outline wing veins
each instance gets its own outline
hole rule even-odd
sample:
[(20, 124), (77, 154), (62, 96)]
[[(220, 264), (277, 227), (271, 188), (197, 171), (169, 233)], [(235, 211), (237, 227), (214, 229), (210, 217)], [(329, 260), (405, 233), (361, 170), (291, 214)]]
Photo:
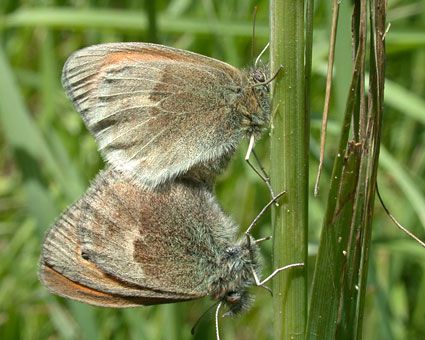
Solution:
[(128, 160), (128, 162), (132, 160), (144, 149), (150, 144), (157, 139), (163, 134), (166, 132), (167, 128), (164, 128), (161, 132), (156, 135), (148, 142), (141, 148), (137, 150), (135, 154), (131, 156)]
[(137, 94), (150, 93), (153, 91), (149, 90), (139, 90), (137, 91), (128, 91), (115, 93), (109, 94), (99, 95), (98, 97), (99, 99), (104, 98), (110, 98), (116, 96), (132, 94)]
[(127, 130), (120, 134), (116, 136), (105, 145), (99, 148), (99, 151), (102, 150), (113, 142), (117, 139), (125, 135), (131, 131), (136, 129), (150, 121), (150, 120), (155, 118), (156, 117), (151, 117), (151, 118), (147, 120), (142, 123), (136, 125)]
[(128, 110), (132, 110), (147, 107), (152, 107), (157, 105), (157, 103), (153, 104), (155, 105), (149, 105), (137, 106), (127, 107), (111, 112), (111, 113), (104, 116), (97, 120), (92, 119), (91, 125), (93, 125), (103, 121), (104, 120), (116, 115), (117, 114), (119, 114)]

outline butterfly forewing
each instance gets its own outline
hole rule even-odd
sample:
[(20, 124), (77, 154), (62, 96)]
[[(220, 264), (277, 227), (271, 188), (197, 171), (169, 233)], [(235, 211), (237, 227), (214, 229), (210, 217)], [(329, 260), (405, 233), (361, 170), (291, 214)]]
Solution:
[(241, 126), (244, 118), (240, 111), (242, 105), (241, 98), (234, 93), (247, 86), (248, 80), (239, 70), (223, 62), (197, 54), (169, 47), (145, 43), (114, 43), (88, 47), (75, 53), (68, 59), (63, 72), (63, 84), (67, 93), (97, 141), (102, 154), (109, 163), (118, 168), (130, 170), (145, 184), (152, 187), (175, 177), (194, 167), (200, 167), (199, 172), (211, 176), (210, 172), (216, 171), (214, 163), (231, 154), (242, 135)]

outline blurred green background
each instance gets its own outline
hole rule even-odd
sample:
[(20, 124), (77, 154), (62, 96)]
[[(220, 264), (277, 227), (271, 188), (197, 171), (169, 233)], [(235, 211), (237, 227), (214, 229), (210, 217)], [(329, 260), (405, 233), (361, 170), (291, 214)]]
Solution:
[[(131, 41), (152, 41), (208, 55), (239, 67), (249, 66), (253, 5), (259, 5), (255, 55), (268, 43), (268, 1), (229, 0), (91, 1), (73, 0), (19, 1), (1, 0), (0, 5), (0, 332), (0, 339), (215, 339), (213, 312), (202, 319), (193, 337), (189, 331), (198, 318), (212, 303), (211, 299), (176, 304), (121, 310), (97, 308), (53, 296), (37, 281), (37, 264), (44, 233), (60, 212), (81, 195), (103, 164), (96, 150), (96, 145), (63, 91), (60, 81), (61, 69), (67, 57), (78, 48), (104, 42)], [(387, 37), (387, 74), (383, 139), (378, 180), (382, 195), (389, 209), (409, 229), (425, 240), (425, 2), (418, 0), (388, 0), (388, 20), (392, 25)], [(379, 205), (375, 204), (374, 235), (363, 339), (425, 339), (425, 252), (392, 224)], [(340, 16), (326, 161), (319, 197), (310, 199), (310, 272), (313, 267), (327, 192), (327, 184), (351, 73), (350, 1), (343, 1)], [(241, 145), (230, 166), (219, 179), (215, 190), (223, 207), (244, 230), (267, 202), (269, 195), (265, 186), (242, 160), (247, 146), (246, 142)], [(317, 169), (319, 130), (324, 95), (330, 20), (330, 1), (316, 1), (313, 56), (310, 185), (312, 193)], [(249, 312), (233, 320), (220, 319), (221, 339), (272, 339), (272, 301), (266, 290), (253, 288), (257, 300)], [(267, 170), (269, 161), (267, 133), (256, 149)], [(265, 274), (271, 271), (271, 241), (262, 244)], [(257, 237), (271, 235), (268, 213), (254, 232)]]

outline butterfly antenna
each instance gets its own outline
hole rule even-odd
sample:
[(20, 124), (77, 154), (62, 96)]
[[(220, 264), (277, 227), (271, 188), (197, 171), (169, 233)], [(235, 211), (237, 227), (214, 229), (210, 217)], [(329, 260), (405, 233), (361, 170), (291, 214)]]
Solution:
[(195, 329), (199, 323), (202, 318), (212, 309), (219, 303), (219, 301), (215, 303), (209, 307), (208, 308), (198, 319), (195, 323), (191, 330), (191, 334), (194, 335), (195, 331)]
[(220, 301), (217, 307), (215, 315), (216, 331), (216, 339), (219, 340), (220, 340), (219, 330), (218, 321), (219, 310), (220, 310), (222, 303), (222, 301)]
[(256, 17), (258, 9), (258, 6), (254, 6), (253, 19), (253, 30), (252, 34), (251, 49), (250, 62), (253, 67), (254, 67), (253, 58), (254, 54), (255, 40), (255, 27)]
[(261, 52), (256, 59), (254, 66), (254, 69), (258, 68), (257, 67), (257, 65), (263, 55), (266, 51), (270, 45), (270, 42), (267, 43), (267, 44)]

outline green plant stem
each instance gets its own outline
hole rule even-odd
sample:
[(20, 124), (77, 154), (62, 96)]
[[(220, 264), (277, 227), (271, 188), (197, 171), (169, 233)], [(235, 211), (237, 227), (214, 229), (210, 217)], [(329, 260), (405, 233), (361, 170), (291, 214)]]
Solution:
[[(304, 6), (303, 1), (293, 0), (272, 0), (270, 5), (271, 27), (271, 72), (272, 76), (280, 65), (284, 66), (273, 84), (272, 95), (271, 148), (271, 182), (276, 193), (286, 189), (287, 193), (280, 202), (280, 206), (273, 209), (272, 214), (274, 249), (274, 267), (279, 268), (292, 263), (306, 263), (307, 257), (308, 195), (308, 116), (305, 111), (304, 28)], [(303, 339), (305, 330), (307, 309), (307, 268), (304, 266), (288, 270), (276, 276), (273, 281), (275, 328), (275, 339)]]

